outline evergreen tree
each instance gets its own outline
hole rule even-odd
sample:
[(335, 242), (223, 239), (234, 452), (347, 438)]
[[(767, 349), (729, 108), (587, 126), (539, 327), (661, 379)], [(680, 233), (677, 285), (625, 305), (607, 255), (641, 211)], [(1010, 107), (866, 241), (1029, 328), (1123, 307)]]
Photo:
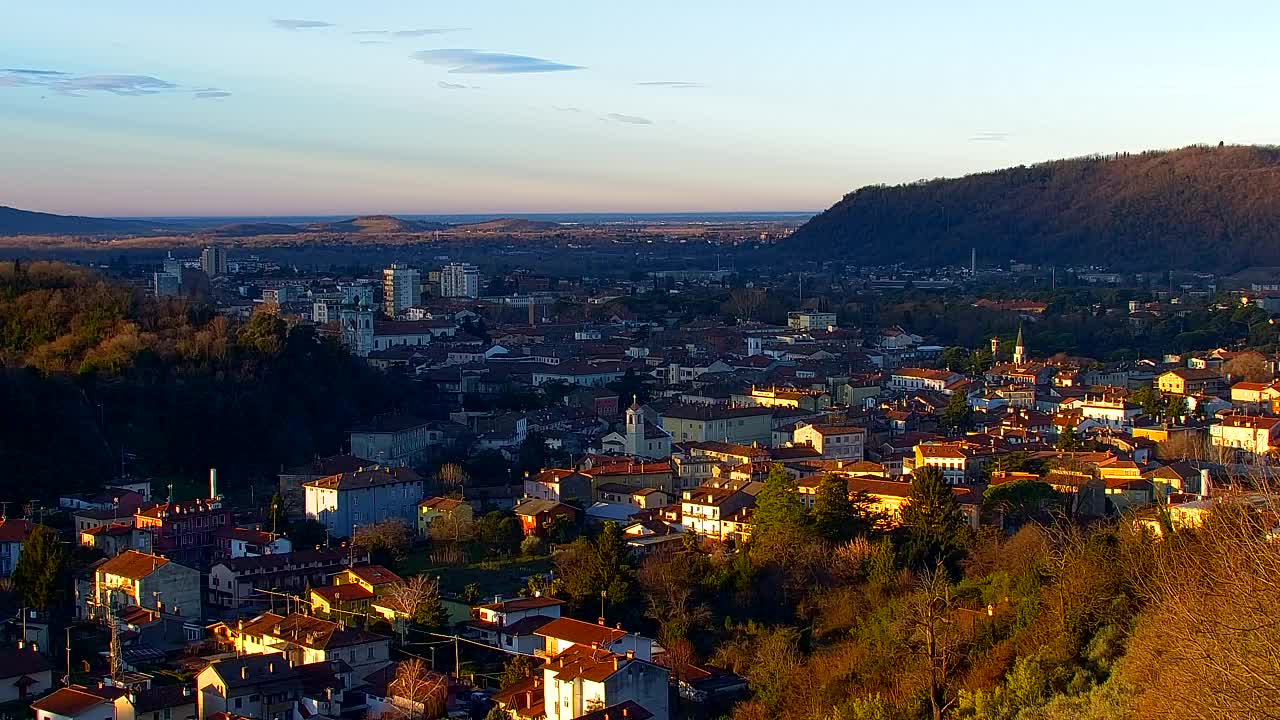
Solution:
[(806, 512), (800, 500), (797, 485), (781, 464), (775, 464), (771, 469), (764, 486), (757, 498), (753, 519), (752, 537), (758, 539), (777, 529), (798, 528), (805, 526), (807, 519)]
[(842, 478), (830, 475), (821, 481), (816, 489), (811, 517), (815, 531), (822, 537), (833, 542), (844, 542), (850, 540), (863, 530), (849, 493), (847, 482)]
[(12, 576), (13, 582), (25, 606), (45, 612), (56, 608), (69, 588), (70, 580), (65, 577), (66, 564), (63, 549), (54, 530), (37, 524), (24, 544)]
[(943, 413), (942, 420), (943, 425), (952, 431), (958, 433), (968, 431), (972, 426), (972, 418), (966, 395), (961, 391), (956, 391), (952, 395)]
[(1056, 448), (1061, 451), (1070, 452), (1080, 450), (1082, 446), (1082, 442), (1079, 438), (1075, 429), (1070, 426), (1061, 432), (1056, 442)]
[(907, 556), (910, 562), (918, 567), (931, 568), (940, 562), (953, 570), (967, 542), (969, 527), (952, 490), (946, 483), (941, 469), (934, 466), (919, 468), (913, 473), (909, 503), (902, 511), (903, 524), (908, 530)]
[(593, 585), (605, 594), (608, 605), (618, 607), (625, 605), (630, 596), (632, 569), (629, 562), (629, 553), (620, 529), (617, 523), (610, 521), (603, 525), (600, 535), (596, 538), (592, 557)]

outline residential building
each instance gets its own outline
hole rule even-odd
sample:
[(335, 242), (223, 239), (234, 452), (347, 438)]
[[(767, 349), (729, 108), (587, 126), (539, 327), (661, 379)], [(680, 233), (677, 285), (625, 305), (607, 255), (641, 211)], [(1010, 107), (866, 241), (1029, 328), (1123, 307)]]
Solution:
[(1186, 396), (1191, 395), (1221, 395), (1225, 389), (1224, 379), (1217, 370), (1209, 369), (1177, 368), (1156, 376), (1156, 387), (1160, 392)]
[(788, 327), (805, 331), (826, 330), (836, 326), (837, 315), (833, 312), (803, 311), (793, 311), (788, 313)]
[(410, 527), (416, 527), (419, 501), (423, 498), (423, 483), (421, 477), (409, 468), (374, 467), (310, 481), (304, 484), (304, 511), (307, 518), (320, 522), (332, 536), (351, 537), (358, 526), (389, 520), (398, 520)]
[(221, 495), (206, 499), (164, 503), (135, 511), (134, 518), (135, 527), (152, 533), (152, 552), (191, 567), (207, 567), (212, 557), (215, 546), (215, 532), (231, 525), (231, 510), (223, 505)]
[(649, 660), (652, 654), (653, 640), (638, 635), (625, 632), (618, 627), (607, 626), (602, 622), (590, 623), (570, 618), (561, 617), (552, 621), (538, 630), (536, 634), (544, 639), (545, 643), (542, 654), (548, 657), (554, 657), (576, 646), (588, 649), (597, 649), (616, 654), (634, 653), (637, 658)]
[(305, 501), (304, 484), (309, 481), (344, 473), (356, 472), (372, 462), (352, 455), (335, 455), (323, 458), (318, 458), (308, 463), (283, 470), (278, 476), (278, 491), (283, 501), (286, 514), (292, 517), (302, 516)]
[(674, 443), (699, 442), (716, 442), (768, 446), (772, 438), (772, 423), (774, 412), (771, 408), (759, 406), (735, 407), (694, 404), (683, 404), (670, 407), (658, 413), (661, 426), (672, 438)]
[(627, 461), (598, 465), (590, 468), (590, 473), (597, 487), (603, 484), (613, 483), (625, 485), (636, 488), (652, 488), (662, 490), (668, 493), (674, 493), (674, 475), (670, 461), (642, 462)]
[(629, 653), (624, 655), (584, 646), (576, 646), (548, 658), (542, 670), (544, 699), (543, 704), (547, 720), (570, 720), (581, 718), (592, 720), (669, 720), (669, 670)]
[(442, 297), (465, 298), (479, 298), (480, 292), (479, 269), (470, 263), (451, 263), (441, 268), (441, 293)]
[(338, 614), (362, 614), (367, 612), (373, 602), (381, 598), (394, 586), (405, 582), (397, 574), (380, 565), (365, 565), (348, 568), (334, 575), (331, 584), (312, 588), (309, 599), (312, 608), (316, 613), (340, 619)]
[(754, 506), (755, 498), (743, 491), (727, 488), (708, 486), (703, 486), (692, 490), (685, 490), (682, 495), (681, 504), (681, 521), (686, 531), (715, 540), (726, 540), (728, 535), (722, 522), (742, 509)]
[(245, 528), (224, 527), (216, 531), (214, 535), (215, 545), (213, 555), (214, 560), (287, 553), (292, 552), (292, 542), (286, 537), (279, 534)]
[(370, 422), (349, 431), (350, 455), (384, 465), (413, 465), (425, 460), (431, 448), (444, 443), (443, 431), (434, 428), (424, 421), (414, 416), (397, 414), (379, 415)]
[(731, 399), (735, 405), (746, 406), (752, 405), (762, 407), (800, 409), (814, 412), (831, 408), (831, 394), (827, 391), (790, 388), (752, 388), (747, 394), (732, 394)]
[(424, 536), (428, 535), (432, 523), (436, 520), (443, 517), (457, 520), (463, 522), (471, 522), (474, 518), (474, 511), (470, 504), (461, 499), (438, 497), (430, 497), (419, 502), (418, 507), (417, 526), (418, 534)]
[(578, 509), (554, 500), (530, 498), (522, 501), (514, 507), (513, 512), (521, 522), (522, 530), (525, 536), (544, 536), (553, 525), (558, 522), (572, 523), (577, 518)]
[(980, 472), (995, 456), (994, 450), (963, 442), (931, 442), (916, 444), (915, 449), (915, 469), (930, 466), (938, 467), (942, 472), (947, 483), (953, 485), (968, 484), (976, 480)]
[(929, 390), (946, 393), (950, 387), (965, 379), (962, 375), (948, 371), (923, 368), (902, 367), (893, 370), (890, 376), (889, 388), (900, 391)]
[(195, 691), (191, 686), (184, 684), (172, 684), (133, 689), (123, 699), (123, 703), (119, 704), (116, 720), (192, 720), (196, 718), (198, 705)]
[(7, 577), (11, 575), (16, 567), (24, 545), (36, 527), (35, 523), (25, 519), (5, 519), (0, 519), (0, 577)]
[(1268, 417), (1241, 415), (1227, 415), (1217, 424), (1210, 426), (1209, 431), (1211, 445), (1217, 447), (1236, 450), (1257, 455), (1269, 453), (1280, 437), (1280, 417)]
[[(313, 716), (336, 717), (340, 715), (344, 689), (352, 685), (352, 667), (343, 662), (318, 662), (298, 665), (283, 653), (249, 655), (215, 661), (202, 670), (196, 678), (198, 708), (197, 713), (200, 720), (288, 720)], [(310, 697), (321, 702), (314, 706), (320, 713), (301, 712), (303, 703)]]
[(131, 606), (198, 620), (202, 614), (202, 587), (200, 571), (159, 556), (128, 550), (95, 567), (91, 596), (82, 598), (81, 617), (102, 619), (109, 607), (116, 613)]
[(23, 701), (43, 695), (53, 687), (52, 664), (49, 659), (23, 641), (19, 641), (18, 646), (0, 649), (0, 703)]
[(216, 246), (208, 246), (202, 251), (200, 259), (200, 269), (210, 278), (226, 275), (228, 271), (226, 249)]
[(146, 553), (153, 552), (152, 542), (153, 536), (151, 532), (137, 528), (132, 524), (121, 523), (94, 527), (78, 533), (78, 541), (81, 546), (99, 550), (109, 558), (131, 549)]
[(267, 657), (283, 653), (283, 662), (297, 665), (321, 662), (342, 661), (355, 670), (376, 668), (390, 659), (390, 640), (388, 636), (344, 626), (339, 623), (312, 616), (295, 613), (285, 616), (268, 612), (246, 621), (239, 621), (235, 624), (219, 623), (210, 628), (215, 636), (224, 646), (240, 655)]
[(800, 445), (809, 445), (819, 452), (824, 459), (851, 459), (860, 460), (864, 458), (864, 449), (866, 433), (865, 428), (851, 425), (806, 425), (798, 426), (793, 435), (794, 443)]
[(33, 702), (31, 707), (35, 712), (36, 720), (117, 720), (117, 711), (124, 704), (120, 701), (127, 694), (127, 690), (112, 687), (104, 688), (94, 688), (79, 686), (66, 686)]
[(594, 501), (602, 503), (624, 504), (641, 509), (653, 509), (669, 505), (673, 499), (671, 494), (655, 488), (639, 488), (619, 483), (603, 483), (596, 486), (594, 492)]
[(543, 650), (546, 640), (535, 632), (561, 616), (564, 601), (537, 596), (507, 600), (495, 598), (493, 603), (477, 606), (472, 609), (472, 618), (467, 624), (473, 635), (482, 642), (497, 648), (531, 655)]
[(353, 557), (346, 552), (321, 548), (266, 555), (246, 556), (216, 562), (209, 571), (207, 602), (213, 608), (240, 611), (246, 608), (271, 607), (272, 598), (258, 590), (279, 591), (299, 595), (307, 588), (328, 585), (333, 576), (346, 568), (349, 560), (360, 562), (367, 561), (367, 551)]
[(388, 268), (383, 270), (383, 310), (387, 317), (394, 319), (408, 308), (419, 304), (422, 283), (420, 271), (404, 265), (394, 263)]

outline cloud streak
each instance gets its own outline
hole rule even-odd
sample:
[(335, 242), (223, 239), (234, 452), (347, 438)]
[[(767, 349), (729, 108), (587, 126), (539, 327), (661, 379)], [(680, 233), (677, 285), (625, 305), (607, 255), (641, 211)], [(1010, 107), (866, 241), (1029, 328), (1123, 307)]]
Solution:
[(647, 81), (645, 82), (637, 82), (636, 85), (646, 87), (654, 87), (676, 89), (685, 89), (706, 88), (705, 84), (697, 82), (679, 81)]
[(445, 34), (469, 30), (469, 28), (455, 27), (447, 28), (424, 28), (400, 30), (361, 30), (352, 32), (353, 35), (364, 36), (379, 36), (397, 38), (413, 38)]
[(475, 86), (466, 84), (446, 82), (447, 81), (440, 81), (436, 84), (440, 89), (449, 90), (470, 90), (479, 89)]
[(273, 18), (270, 23), (278, 29), (294, 31), (298, 30), (327, 28), (334, 27), (334, 24), (329, 22), (309, 19), (291, 19)]
[(967, 139), (971, 142), (1005, 142), (1009, 139), (1010, 134), (1006, 132), (981, 132)]
[(604, 117), (609, 120), (622, 123), (640, 125), (652, 125), (653, 121), (647, 118), (639, 116), (616, 113), (607, 113)]
[(472, 49), (440, 49), (415, 52), (411, 57), (428, 65), (447, 67), (450, 74), (527, 74), (569, 71), (583, 69), (583, 66), (565, 64), (531, 56), (483, 51)]
[(164, 93), (191, 92), (194, 98), (209, 99), (229, 97), (231, 93), (220, 88), (207, 87), (186, 89), (175, 83), (148, 75), (116, 74), (76, 75), (58, 70), (19, 68), (0, 68), (0, 88), (35, 87), (46, 88), (58, 94), (73, 97), (82, 97), (92, 93), (105, 93), (120, 96), (146, 96)]

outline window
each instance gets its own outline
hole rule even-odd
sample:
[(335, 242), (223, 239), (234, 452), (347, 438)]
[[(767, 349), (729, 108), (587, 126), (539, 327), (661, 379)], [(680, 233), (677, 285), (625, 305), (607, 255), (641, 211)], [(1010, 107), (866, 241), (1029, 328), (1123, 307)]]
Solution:
[(238, 697), (234, 699), (234, 707), (239, 710), (242, 706), (242, 698)]
[(249, 702), (258, 702), (260, 698), (258, 694), (253, 694), (249, 696)]

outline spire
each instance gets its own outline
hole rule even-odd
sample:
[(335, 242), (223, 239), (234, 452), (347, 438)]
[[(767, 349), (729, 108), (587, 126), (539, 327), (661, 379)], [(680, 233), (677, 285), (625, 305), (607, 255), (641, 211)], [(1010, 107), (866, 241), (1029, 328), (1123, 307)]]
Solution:
[(1013, 361), (1015, 365), (1021, 365), (1025, 364), (1025, 351), (1024, 347), (1022, 326), (1020, 322), (1016, 340)]
[(633, 393), (633, 402), (629, 408), (629, 410), (636, 411), (640, 411), (641, 407), (638, 401), (638, 395)]

